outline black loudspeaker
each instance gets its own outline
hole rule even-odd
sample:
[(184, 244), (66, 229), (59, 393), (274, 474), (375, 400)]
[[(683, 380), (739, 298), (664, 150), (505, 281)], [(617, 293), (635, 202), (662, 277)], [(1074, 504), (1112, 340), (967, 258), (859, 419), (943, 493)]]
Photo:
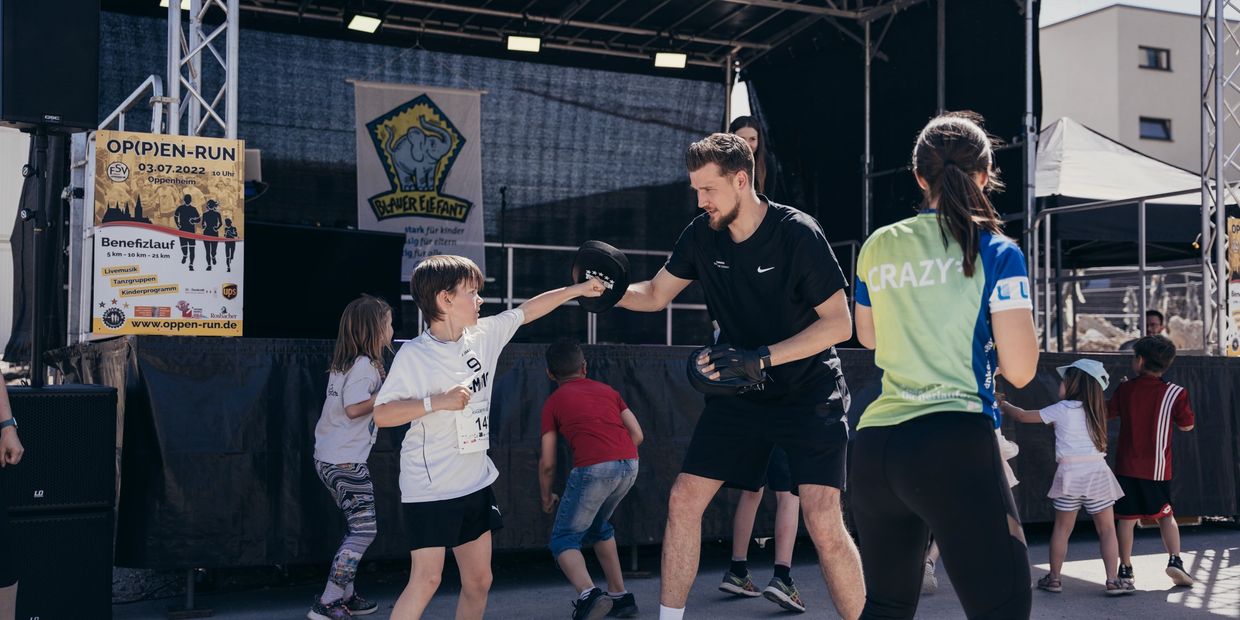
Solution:
[(392, 308), (394, 326), (400, 326), (402, 285), (401, 264), (405, 241), (404, 234), (394, 233), (286, 225), (249, 221), (245, 225), (244, 337), (336, 339), (340, 317), (346, 305), (364, 293), (385, 299)]
[(19, 577), (16, 620), (74, 620), (111, 618), (113, 512), (109, 509), (86, 512), (13, 515), (10, 525), (16, 553), (14, 558), (2, 558), (6, 562), (14, 562)]
[(116, 493), (117, 443), (117, 394), (115, 388), (92, 385), (64, 385), (39, 388), (9, 387), (9, 397), (14, 417), (18, 423), (18, 435), (25, 449), (23, 460), (17, 466), (0, 469), (0, 492), (4, 492), (4, 502), (14, 516), (27, 512), (112, 509)]
[(98, 128), (99, 47), (100, 35), (100, 0), (0, 0), (0, 124), (26, 129), (42, 126), (51, 131), (85, 130)]

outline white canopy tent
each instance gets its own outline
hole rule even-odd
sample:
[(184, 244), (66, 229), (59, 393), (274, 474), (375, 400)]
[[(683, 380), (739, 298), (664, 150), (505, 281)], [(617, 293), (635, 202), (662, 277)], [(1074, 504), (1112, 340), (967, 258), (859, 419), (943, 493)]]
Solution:
[(1042, 129), (1038, 143), (1035, 179), (1037, 198), (1061, 197), (1093, 201), (1124, 200), (1188, 190), (1198, 190), (1194, 193), (1150, 201), (1156, 204), (1188, 205), (1201, 207), (1201, 175), (1143, 154), (1067, 117), (1062, 117)]

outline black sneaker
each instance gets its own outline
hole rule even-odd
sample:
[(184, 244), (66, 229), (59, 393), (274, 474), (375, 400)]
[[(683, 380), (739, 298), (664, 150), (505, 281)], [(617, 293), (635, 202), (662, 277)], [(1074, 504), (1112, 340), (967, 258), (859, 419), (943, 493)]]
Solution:
[(1178, 556), (1172, 556), (1169, 561), (1166, 569), (1166, 573), (1173, 581), (1177, 586), (1190, 587), (1194, 585), (1195, 581), (1187, 572), (1184, 568), (1181, 558)]
[(603, 593), (598, 587), (591, 589), (584, 598), (579, 598), (572, 603), (574, 611), (572, 616), (573, 620), (600, 620), (605, 617), (612, 608), (614, 602)]
[(372, 614), (376, 612), (378, 608), (377, 603), (364, 598), (355, 593), (352, 597), (344, 601), (345, 606), (353, 616), (359, 616)]
[(339, 599), (327, 604), (322, 603), (316, 595), (311, 610), (305, 615), (311, 620), (347, 620), (353, 616), (345, 605), (344, 601)]
[(612, 598), (613, 604), (611, 611), (607, 615), (609, 617), (630, 618), (638, 616), (638, 608), (635, 602), (635, 596), (631, 593), (627, 593), (618, 598)]
[(1129, 565), (1121, 565), (1119, 567), (1117, 576), (1119, 581), (1125, 585), (1129, 589), (1135, 589), (1135, 581), (1133, 571), (1133, 567)]

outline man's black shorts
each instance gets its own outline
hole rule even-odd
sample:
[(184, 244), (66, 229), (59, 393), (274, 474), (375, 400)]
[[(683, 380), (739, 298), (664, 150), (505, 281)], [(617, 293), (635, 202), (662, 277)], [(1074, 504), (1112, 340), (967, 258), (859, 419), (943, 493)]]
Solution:
[(1117, 518), (1128, 520), (1149, 518), (1154, 520), (1174, 515), (1171, 504), (1170, 481), (1157, 481), (1117, 475), (1117, 480), (1125, 495), (1114, 504), (1114, 513)]
[(453, 548), (476, 540), (485, 533), (503, 528), (502, 517), (490, 485), (463, 497), (439, 501), (401, 504), (403, 517), (410, 550), (436, 547)]
[(845, 480), (847, 434), (841, 408), (836, 404), (796, 405), (758, 403), (737, 397), (710, 397), (696, 427), (681, 471), (685, 473), (722, 481), (728, 486), (757, 491), (765, 482), (773, 448), (778, 445), (786, 453), (792, 488), (805, 484), (820, 485), (843, 489)]
[(782, 448), (776, 447), (773, 451), (766, 471), (766, 486), (769, 490), (777, 492), (797, 492), (796, 488), (792, 481), (791, 472), (787, 455)]

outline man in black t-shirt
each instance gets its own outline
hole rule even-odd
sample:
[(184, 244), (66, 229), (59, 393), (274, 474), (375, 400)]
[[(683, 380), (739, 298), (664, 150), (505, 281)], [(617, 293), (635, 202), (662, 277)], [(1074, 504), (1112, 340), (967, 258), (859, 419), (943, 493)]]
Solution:
[(858, 618), (865, 600), (858, 552), (843, 525), (839, 494), (845, 479), (846, 424), (842, 419), (850, 399), (833, 345), (851, 338), (852, 328), (843, 275), (818, 222), (809, 215), (756, 194), (752, 185), (754, 159), (743, 139), (731, 134), (714, 134), (690, 146), (685, 159), (702, 213), (683, 231), (666, 265), (652, 280), (631, 285), (618, 306), (635, 311), (660, 312), (695, 279), (702, 283), (710, 314), (720, 325), (719, 345), (735, 348), (734, 357), (770, 377), (759, 388), (737, 396), (709, 396), (669, 499), (669, 516), (663, 546), (660, 618), (678, 620), (697, 572), (703, 511), (723, 484), (753, 490), (760, 489), (772, 449), (778, 445), (787, 453), (793, 481), (799, 491), (805, 523), (818, 550), (823, 574), (838, 612), (846, 619)]

